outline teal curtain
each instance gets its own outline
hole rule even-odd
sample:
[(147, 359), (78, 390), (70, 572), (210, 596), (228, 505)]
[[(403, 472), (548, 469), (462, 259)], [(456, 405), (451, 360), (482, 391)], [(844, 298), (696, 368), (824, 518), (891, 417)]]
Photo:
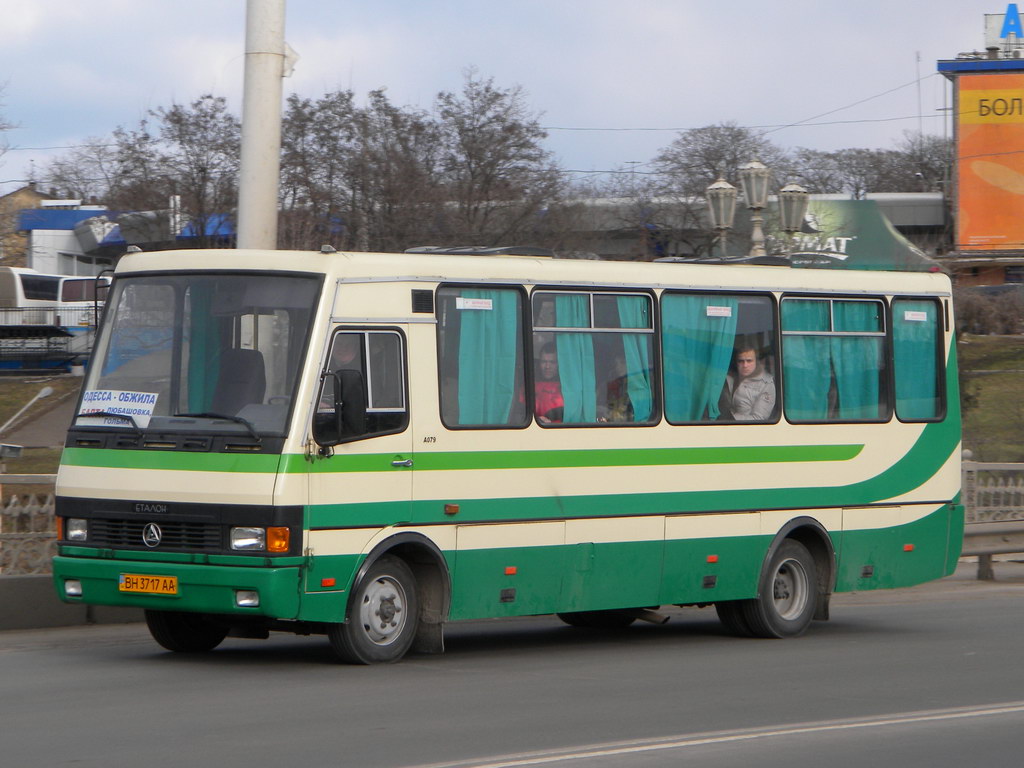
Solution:
[(736, 331), (738, 301), (733, 297), (697, 295), (665, 294), (662, 301), (662, 339), (665, 374), (665, 410), (668, 420), (675, 423), (700, 421), (707, 414), (708, 419), (716, 419), (719, 414), (718, 402), (731, 361)]
[[(564, 405), (563, 423), (591, 423), (596, 421), (597, 411), (595, 364), (592, 334), (588, 332), (556, 333), (559, 376)], [(589, 301), (586, 295), (571, 294), (556, 296), (556, 323), (557, 327), (590, 328)]]
[(459, 425), (507, 424), (516, 390), (516, 369), (518, 349), (519, 305), (519, 293), (511, 290), (466, 290), (461, 293), (464, 298), (490, 300), (491, 309), (463, 309), (460, 314), (461, 326), (459, 341), (459, 386), (458, 391)]
[[(796, 421), (814, 421), (825, 420), (828, 415), (828, 394), (831, 378), (830, 338), (822, 336), (793, 336), (783, 337), (784, 398), (787, 417)], [(781, 306), (782, 331), (828, 331), (830, 327), (829, 301), (785, 300)]]
[[(843, 337), (833, 336), (830, 345), (833, 368), (835, 373), (838, 402), (838, 417), (842, 420), (876, 420), (880, 418), (880, 398), (879, 383), (882, 366), (883, 339), (879, 337)], [(834, 301), (833, 306), (833, 322), (835, 332), (873, 332), (882, 331), (881, 304), (873, 301)]]
[(937, 370), (938, 360), (938, 312), (936, 302), (927, 300), (899, 300), (893, 300), (893, 329), (896, 407), (897, 417), (906, 420), (932, 419), (939, 415), (938, 405), (939, 399)]
[[(648, 422), (652, 416), (653, 401), (650, 374), (650, 334), (623, 334), (622, 338), (627, 376), (627, 393), (633, 409), (633, 420), (637, 422)], [(646, 297), (638, 296), (621, 296), (617, 298), (620, 328), (651, 328), (650, 303)]]
[[(214, 285), (212, 281), (198, 281), (189, 290), (185, 304), (188, 315), (183, 325), (188, 333), (187, 385), (188, 412), (204, 412), (210, 409), (219, 374), (220, 362), (219, 324), (212, 313)], [(172, 412), (176, 412), (178, 404), (171, 404)]]

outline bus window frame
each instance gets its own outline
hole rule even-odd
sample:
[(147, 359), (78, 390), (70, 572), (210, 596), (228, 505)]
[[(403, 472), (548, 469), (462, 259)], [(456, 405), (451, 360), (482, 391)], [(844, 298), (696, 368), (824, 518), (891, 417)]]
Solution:
[[(447, 281), (438, 284), (434, 291), (435, 351), (435, 373), (437, 381), (437, 398), (439, 420), (445, 429), (455, 431), (508, 430), (521, 430), (529, 428), (534, 421), (529, 416), (532, 411), (532, 393), (527, 385), (527, 381), (532, 381), (532, 368), (530, 353), (528, 312), (530, 308), (529, 292), (525, 284), (517, 283), (472, 281), (468, 282)], [(525, 416), (519, 421), (502, 424), (452, 424), (447, 421), (444, 400), (446, 390), (443, 377), (441, 334), (444, 329), (440, 314), (442, 305), (441, 290), (512, 290), (519, 294), (519, 314), (518, 323), (520, 332), (522, 360), (521, 379), (516, 385), (521, 387), (525, 398)]]
[[(527, 360), (529, 367), (527, 387), (527, 398), (529, 421), (544, 429), (597, 428), (644, 428), (658, 426), (663, 419), (663, 413), (660, 336), (660, 297), (654, 288), (630, 288), (618, 286), (592, 286), (539, 284), (532, 287), (529, 293)], [(652, 407), (650, 420), (642, 422), (607, 421), (560, 423), (545, 423), (538, 420), (535, 414), (534, 403), (535, 395), (533, 362), (537, 352), (534, 343), (536, 333), (637, 333), (650, 334), (652, 338), (650, 366)], [(598, 327), (594, 325), (594, 295), (607, 296), (645, 296), (649, 302), (651, 326), (645, 329)], [(562, 295), (581, 294), (589, 296), (590, 327), (534, 326), (534, 302), (539, 294)]]
[[(889, 343), (892, 367), (891, 384), (891, 394), (893, 417), (902, 424), (924, 424), (944, 422), (948, 415), (948, 395), (946, 383), (946, 371), (948, 364), (945, 353), (948, 333), (948, 306), (940, 296), (901, 294), (893, 294), (889, 300), (888, 310), (890, 314), (889, 328), (891, 337)], [(936, 371), (936, 395), (939, 401), (936, 416), (922, 419), (900, 418), (896, 396), (895, 323), (895, 303), (902, 300), (909, 301), (929, 301), (936, 306), (936, 347), (935, 351)]]
[[(772, 374), (775, 383), (776, 403), (773, 409), (771, 418), (761, 421), (752, 420), (716, 419), (689, 421), (672, 421), (663, 413), (665, 420), (669, 425), (686, 427), (701, 426), (776, 425), (782, 420), (782, 391), (781, 318), (778, 295), (770, 290), (747, 290), (735, 289), (713, 290), (706, 289), (694, 290), (671, 288), (663, 291), (659, 300), (658, 353), (662, 359), (663, 335), (663, 327), (660, 321), (663, 314), (660, 310), (660, 305), (666, 295), (726, 296), (767, 298), (773, 323), (771, 333), (772, 353), (775, 359), (775, 370)], [(659, 384), (663, 390), (666, 385), (663, 366)], [(730, 360), (730, 371), (733, 364)]]
[[(778, 296), (778, 331), (780, 339), (780, 391), (782, 395), (782, 414), (788, 424), (795, 426), (818, 425), (887, 424), (893, 421), (895, 414), (895, 402), (894, 361), (891, 343), (891, 330), (892, 326), (890, 298), (887, 294), (858, 294), (785, 291)], [(882, 358), (885, 363), (884, 380), (879, 387), (879, 393), (885, 396), (886, 416), (875, 419), (850, 419), (828, 418), (821, 420), (793, 420), (786, 409), (785, 368), (785, 355), (784, 344), (786, 336), (822, 336), (830, 338), (853, 337), (861, 338), (866, 337), (882, 339)], [(785, 331), (782, 327), (782, 305), (787, 299), (829, 301), (829, 331)], [(875, 302), (882, 306), (883, 331), (864, 332), (834, 331), (834, 310), (833, 303), (839, 301)]]
[[(316, 398), (314, 402), (314, 419), (317, 414), (317, 409), (327, 391), (332, 372), (329, 368), (330, 359), (337, 337), (345, 333), (361, 335), (360, 351), (366, 402), (365, 414), (400, 413), (405, 415), (400, 426), (393, 429), (362, 433), (357, 435), (343, 436), (332, 446), (389, 435), (401, 434), (409, 430), (412, 423), (409, 393), (409, 351), (408, 340), (403, 330), (397, 326), (335, 325), (330, 331), (325, 355), (320, 364), (319, 383), (316, 389)], [(372, 401), (369, 353), (369, 335), (373, 333), (396, 335), (399, 339), (403, 381), (402, 386), (403, 408), (375, 408), (371, 406)], [(310, 436), (314, 432), (311, 419), (310, 428)]]

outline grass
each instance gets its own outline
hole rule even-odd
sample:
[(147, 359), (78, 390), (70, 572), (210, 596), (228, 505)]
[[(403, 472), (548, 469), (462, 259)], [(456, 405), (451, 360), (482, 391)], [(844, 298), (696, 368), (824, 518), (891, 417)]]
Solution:
[[(0, 434), (0, 442), (5, 442), (5, 436), (32, 419), (43, 414), (67, 398), (76, 396), (83, 379), (65, 374), (49, 376), (0, 376), (0, 425), (4, 424), (28, 403), (39, 391), (48, 386), (54, 390), (52, 394), (38, 400), (9, 427), (4, 434)], [(10, 474), (55, 474), (60, 458), (61, 450), (57, 448), (43, 448), (33, 449), (25, 448), (20, 459), (4, 459), (5, 471)], [(7, 486), (8, 491), (15, 486)]]
[(963, 374), (961, 382), (964, 389), (963, 446), (972, 451), (974, 459), (979, 461), (1024, 462), (1024, 360), (1024, 336), (967, 336), (958, 343), (958, 359)]

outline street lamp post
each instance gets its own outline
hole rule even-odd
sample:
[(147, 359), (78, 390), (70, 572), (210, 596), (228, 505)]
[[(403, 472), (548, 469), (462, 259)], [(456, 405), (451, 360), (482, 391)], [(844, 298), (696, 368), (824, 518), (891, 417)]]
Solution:
[(766, 255), (763, 225), (764, 220), (761, 212), (767, 205), (770, 170), (762, 163), (756, 159), (741, 166), (738, 171), (746, 205), (751, 211), (751, 218), (752, 228), (750, 257), (762, 257)]
[[(753, 160), (738, 169), (746, 206), (751, 210), (751, 246), (748, 257), (754, 258), (766, 256), (763, 211), (768, 201), (770, 170), (758, 160)], [(705, 190), (708, 214), (712, 228), (718, 232), (718, 238), (723, 242), (723, 254), (727, 230), (731, 229), (735, 212), (737, 189), (721, 177)], [(796, 183), (789, 183), (779, 190), (778, 197), (781, 229), (791, 235), (801, 229), (809, 204), (809, 192)]]
[(726, 247), (728, 230), (732, 227), (734, 217), (737, 194), (737, 189), (723, 178), (720, 177), (717, 181), (706, 188), (705, 192), (708, 203), (708, 214), (712, 228), (717, 232), (717, 240), (721, 242), (723, 258), (728, 256)]
[(805, 188), (795, 183), (790, 183), (781, 188), (778, 194), (780, 213), (781, 228), (792, 237), (793, 234), (800, 231), (809, 205), (809, 193)]

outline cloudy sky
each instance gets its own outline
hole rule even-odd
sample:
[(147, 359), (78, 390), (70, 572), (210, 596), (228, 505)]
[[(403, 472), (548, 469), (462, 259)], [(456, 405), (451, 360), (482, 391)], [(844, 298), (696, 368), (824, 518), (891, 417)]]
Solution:
[[(438, 90), (458, 90), (468, 66), (502, 87), (521, 85), (549, 134), (547, 143), (564, 168), (585, 173), (643, 166), (681, 130), (726, 121), (764, 129), (775, 143), (828, 150), (849, 147), (891, 147), (906, 130), (943, 134), (949, 86), (936, 72), (936, 61), (984, 47), (984, 14), (1005, 13), (1007, 2), (991, 0), (673, 0), (287, 0), (286, 39), (301, 58), (284, 90), (315, 98), (331, 90), (352, 88), (358, 95), (383, 85), (394, 103), (429, 109)], [(135, 123), (150, 109), (189, 101), (206, 92), (224, 96), (240, 115), (246, 2), (237, 0), (0, 0), (0, 114), (16, 126), (5, 134), (8, 150), (0, 159), (0, 193), (19, 186), (63, 148)]]

